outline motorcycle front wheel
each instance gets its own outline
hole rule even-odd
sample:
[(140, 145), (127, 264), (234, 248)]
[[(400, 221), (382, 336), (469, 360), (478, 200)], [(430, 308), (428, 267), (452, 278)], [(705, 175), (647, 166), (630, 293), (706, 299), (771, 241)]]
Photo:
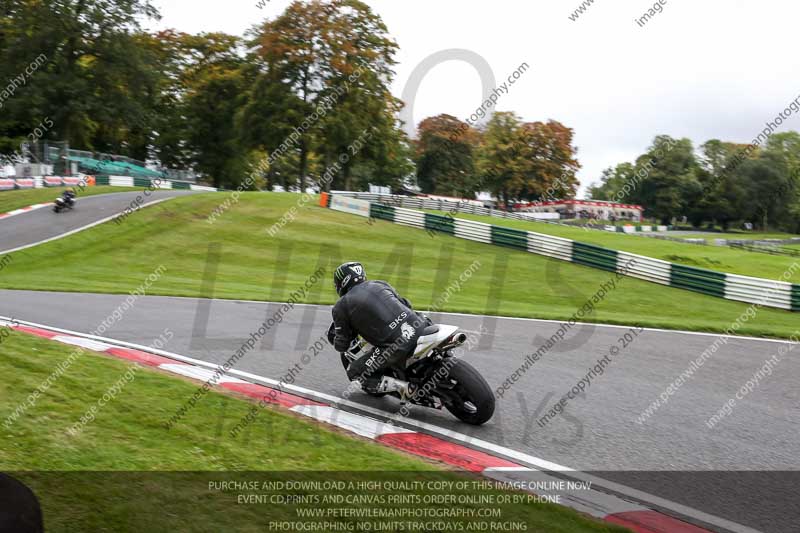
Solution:
[(452, 388), (449, 392), (445, 407), (456, 417), (463, 422), (475, 425), (480, 425), (490, 420), (494, 413), (495, 407), (495, 397), (489, 385), (480, 373), (471, 364), (459, 359), (449, 370), (448, 378), (451, 382)]

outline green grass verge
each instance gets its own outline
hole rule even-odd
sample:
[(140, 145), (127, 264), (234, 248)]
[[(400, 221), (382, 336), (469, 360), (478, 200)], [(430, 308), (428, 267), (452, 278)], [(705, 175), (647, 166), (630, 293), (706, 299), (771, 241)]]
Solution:
[(784, 233), (758, 233), (742, 232), (714, 233), (701, 232), (697, 233), (682, 233), (675, 236), (682, 238), (704, 238), (707, 242), (711, 242), (715, 239), (742, 240), (784, 239), (797, 238), (799, 235)]
[[(215, 298), (286, 301), (292, 291), (298, 290), (321, 263), (329, 268), (322, 282), (313, 286), (300, 301), (329, 304), (337, 300), (331, 281), (332, 268), (342, 262), (357, 259), (364, 263), (371, 278), (388, 280), (420, 309), (429, 309), (437, 300), (441, 311), (565, 320), (575, 314), (614, 274), (511, 249), (468, 241), (440, 234), (432, 238), (423, 231), (378, 220), (370, 224), (367, 219), (309, 205), (297, 208), (298, 195), (285, 193), (246, 193), (212, 225), (206, 219), (227, 195), (205, 194), (182, 197), (133, 213), (122, 225), (105, 224), (69, 237), (12, 254), (13, 261), (0, 272), (0, 288), (111, 293), (123, 294), (134, 290), (162, 264), (165, 270), (147, 293), (177, 296), (213, 296), (202, 291), (202, 279), (216, 248), (210, 244), (219, 243), (218, 263), (207, 271), (216, 273)], [(588, 321), (717, 332), (724, 331), (746, 310), (748, 305), (625, 277), (586, 317)], [(740, 328), (738, 334), (787, 337), (794, 333), (800, 322), (798, 314), (765, 308)], [(481, 264), (459, 290), (450, 290), (446, 300), (441, 296), (476, 259)], [(297, 215), (273, 238), (266, 231), (295, 206)]]
[[(2, 213), (36, 204), (51, 202), (62, 193), (65, 187), (53, 187), (51, 188), (45, 188), (24, 190), (4, 191), (0, 191), (0, 213)], [(78, 194), (78, 198), (83, 197), (103, 194), (141, 190), (136, 188), (124, 187), (101, 186), (85, 187), (81, 192), (78, 188), (74, 188)]]
[[(579, 228), (541, 222), (504, 219), (487, 216), (456, 213), (456, 217), (536, 232), (593, 244), (616, 250), (632, 253), (676, 263), (723, 272), (778, 280), (794, 261), (790, 258), (777, 256), (764, 257), (760, 254), (725, 247), (711, 246), (675, 242), (647, 237)], [(428, 211), (437, 214), (446, 214), (441, 211)], [(692, 238), (687, 235), (679, 235), (683, 237)], [(704, 237), (713, 238), (704, 233)]]
[[(373, 480), (387, 477), (386, 471), (400, 478), (462, 481), (473, 479), (371, 442), (351, 437), (278, 409), (264, 408), (252, 424), (235, 439), (227, 431), (249, 412), (252, 402), (212, 390), (170, 431), (163, 424), (196, 391), (198, 384), (138, 366), (133, 378), (99, 409), (94, 420), (75, 436), (66, 431), (135, 365), (86, 350), (71, 358), (74, 348), (13, 331), (3, 339), (0, 363), (0, 417), (2, 421), (46, 381), (50, 385), (10, 427), (0, 422), (0, 468), (26, 483), (41, 501), (46, 531), (265, 531), (269, 520), (296, 520), (295, 505), (241, 505), (237, 495), (265, 490), (225, 492), (210, 490), (209, 481), (272, 479), (304, 479), (364, 479), (358, 472), (371, 471)], [(623, 532), (622, 528), (596, 522), (557, 505), (532, 503), (502, 505), (503, 519), (528, 523), (528, 531), (579, 532)], [(49, 379), (55, 368), (69, 360), (74, 361), (55, 379)], [(255, 471), (274, 471), (282, 474), (258, 477)], [(341, 523), (354, 525), (355, 518), (340, 519)], [(370, 507), (358, 503), (347, 508)], [(476, 509), (488, 506), (464, 504)]]

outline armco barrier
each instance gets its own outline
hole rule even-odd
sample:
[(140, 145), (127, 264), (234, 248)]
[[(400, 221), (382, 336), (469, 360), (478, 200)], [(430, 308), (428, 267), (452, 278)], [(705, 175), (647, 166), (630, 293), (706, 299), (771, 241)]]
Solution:
[[(50, 176), (46, 176), (42, 178), (41, 186), (46, 187), (56, 187), (71, 186), (73, 187), (80, 186), (84, 179), (80, 177), (72, 177)], [(87, 181), (90, 176), (86, 176)]]
[[(429, 230), (437, 231), (451, 235), (455, 235), (455, 230), (453, 218), (429, 213), (425, 213), (424, 216), (425, 228)], [(395, 212), (394, 207), (391, 212)], [(383, 219), (387, 217), (379, 217)]]
[(95, 184), (92, 176), (83, 175), (79, 177), (75, 176), (69, 176), (65, 177), (59, 176), (38, 176), (19, 178), (0, 178), (0, 191), (20, 189), (34, 189), (52, 187), (79, 186), (85, 182), (91, 185)]
[[(192, 184), (189, 184), (189, 189), (194, 191), (198, 191), (215, 192), (222, 190), (223, 189), (218, 189), (214, 187), (204, 186)], [(178, 182), (174, 182), (172, 183), (176, 183)]]
[(19, 189), (26, 189), (48, 187), (79, 186), (85, 180), (88, 185), (96, 185), (149, 188), (152, 183), (153, 189), (165, 189), (188, 190), (208, 192), (216, 192), (220, 189), (185, 182), (145, 178), (136, 178), (128, 176), (98, 175), (99, 176), (67, 177), (50, 176), (25, 178), (0, 178), (0, 191)]
[(128, 176), (96, 176), (96, 185), (107, 185), (125, 187), (135, 187), (146, 188), (152, 186), (157, 189), (165, 189), (188, 190), (210, 192), (217, 192), (217, 188), (192, 184), (193, 183), (166, 180), (160, 179), (140, 178), (136, 178)]
[[(488, 216), (499, 218), (531, 221), (532, 219), (520, 213), (509, 213), (505, 211), (483, 207), (464, 200), (453, 199), (381, 194), (352, 191), (332, 191), (329, 195), (359, 199), (392, 207), (433, 210)], [(596, 230), (625, 233), (643, 232), (647, 233), (668, 231), (671, 227), (665, 226), (633, 225), (624, 226), (606, 225), (591, 226), (593, 225), (578, 226)], [(542, 219), (538, 222), (576, 227), (576, 224), (567, 224), (551, 220)]]
[(464, 201), (435, 198), (394, 195), (388, 195), (373, 193), (366, 193), (350, 191), (332, 191), (330, 195), (349, 197), (389, 206), (416, 209), (423, 209), (445, 211), (456, 211), (464, 213), (522, 220), (529, 220), (528, 218), (517, 213), (508, 213), (504, 211), (487, 208)]
[(558, 237), (458, 218), (421, 212), (411, 209), (381, 204), (354, 198), (350, 195), (344, 197), (335, 195), (322, 197), (320, 205), (336, 210), (426, 230), (445, 233), (459, 238), (508, 247), (608, 271), (617, 272), (633, 277), (664, 285), (688, 290), (722, 298), (794, 311), (800, 311), (800, 285), (707, 270), (673, 263)]
[(572, 262), (613, 272), (617, 271), (618, 256), (616, 251), (603, 248), (599, 246), (573, 241), (572, 258)]

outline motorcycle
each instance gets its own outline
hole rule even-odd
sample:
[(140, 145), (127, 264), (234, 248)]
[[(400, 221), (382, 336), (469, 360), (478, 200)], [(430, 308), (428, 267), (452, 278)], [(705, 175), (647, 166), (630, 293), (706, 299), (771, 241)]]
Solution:
[[(399, 398), (403, 405), (408, 403), (441, 410), (442, 406), (462, 422), (480, 426), (492, 418), (495, 408), (495, 398), (492, 390), (480, 373), (466, 361), (455, 357), (453, 351), (467, 340), (467, 336), (455, 326), (445, 325), (433, 325), (425, 328), (419, 338), (413, 355), (407, 359), (404, 369), (390, 369), (382, 377), (376, 391), (364, 391), (369, 395), (377, 397), (391, 396)], [(358, 358), (358, 353), (373, 348), (360, 336), (351, 345), (348, 351), (340, 354), (345, 371), (351, 362)]]
[(59, 197), (54, 200), (53, 210), (56, 214), (67, 209), (73, 209), (75, 205), (75, 200), (70, 198), (66, 199), (63, 197)]

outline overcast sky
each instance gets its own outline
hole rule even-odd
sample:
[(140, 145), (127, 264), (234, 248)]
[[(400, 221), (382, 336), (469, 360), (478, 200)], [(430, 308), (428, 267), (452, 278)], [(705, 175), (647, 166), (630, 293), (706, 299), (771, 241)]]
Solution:
[[(788, 0), (667, 0), (662, 12), (641, 27), (635, 21), (655, 3), (648, 0), (597, 0), (574, 22), (569, 18), (582, 0), (511, 1), (507, 0), (375, 0), (366, 2), (381, 16), (400, 47), (393, 91), (400, 98), (412, 71), (427, 57), (444, 49), (467, 49), (486, 59), (500, 84), (523, 62), (531, 67), (497, 102), (497, 110), (517, 112), (525, 121), (555, 119), (574, 129), (583, 191), (609, 166), (634, 159), (645, 150), (657, 133), (690, 138), (696, 145), (712, 138), (744, 143), (749, 142), (800, 93), (800, 67), (797, 24), (800, 3)], [(154, 0), (164, 17), (156, 28), (173, 28), (190, 33), (220, 31), (239, 35), (266, 17), (274, 18), (287, 7), (289, 0), (272, 0), (261, 10), (255, 0), (198, 1), (194, 0)], [(414, 123), (434, 114), (448, 113), (465, 120), (482, 102), (481, 79), (475, 68), (462, 61), (447, 61), (432, 69), (421, 84), (414, 105)], [(779, 130), (800, 129), (800, 119), (792, 117)]]

